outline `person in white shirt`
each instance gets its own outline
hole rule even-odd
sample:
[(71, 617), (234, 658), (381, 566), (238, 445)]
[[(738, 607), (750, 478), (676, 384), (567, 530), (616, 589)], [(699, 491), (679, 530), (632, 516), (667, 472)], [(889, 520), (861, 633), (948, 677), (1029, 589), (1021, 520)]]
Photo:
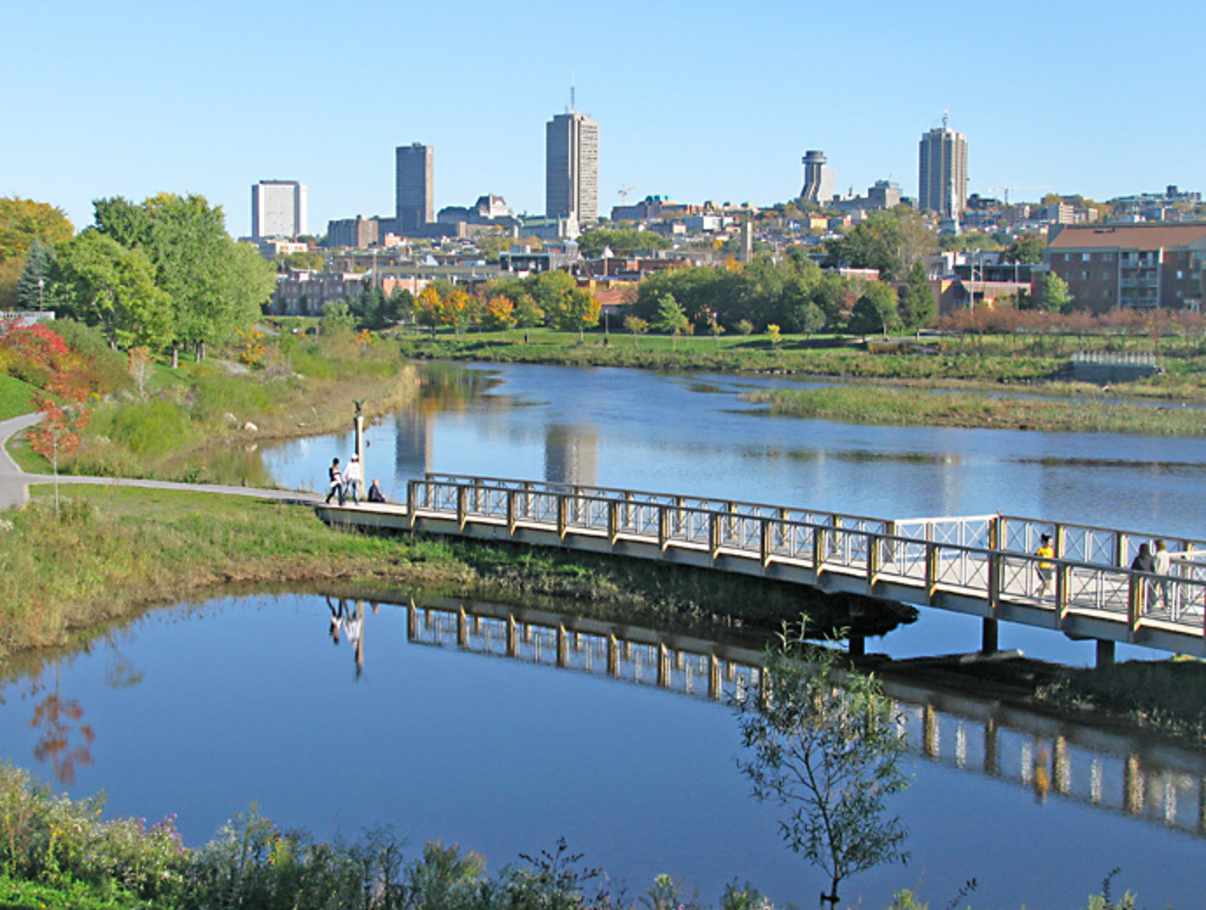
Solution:
[(344, 472), (345, 490), (345, 496), (350, 497), (355, 505), (359, 503), (358, 495), (363, 479), (363, 469), (357, 454), (353, 454)]
[(1170, 581), (1167, 577), (1171, 571), (1171, 556), (1163, 539), (1157, 539), (1155, 543), (1154, 564), (1154, 573), (1158, 576), (1164, 576), (1154, 581), (1153, 586), (1153, 603), (1158, 592), (1162, 607), (1169, 608), (1169, 600)]

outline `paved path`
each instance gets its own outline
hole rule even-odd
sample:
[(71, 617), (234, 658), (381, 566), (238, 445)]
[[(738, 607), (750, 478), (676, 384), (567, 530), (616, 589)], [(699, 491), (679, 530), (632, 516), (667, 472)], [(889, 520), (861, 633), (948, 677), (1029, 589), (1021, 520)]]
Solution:
[[(263, 499), (310, 504), (319, 502), (322, 498), (313, 493), (209, 484), (193, 484), (151, 480), (61, 475), (58, 482), (65, 485), (80, 484), (102, 485), (248, 496)], [(23, 506), (28, 500), (28, 487), (32, 484), (54, 483), (53, 476), (23, 472), (6, 451), (6, 444), (12, 436), (39, 421), (41, 414), (30, 414), (0, 422), (0, 509)]]

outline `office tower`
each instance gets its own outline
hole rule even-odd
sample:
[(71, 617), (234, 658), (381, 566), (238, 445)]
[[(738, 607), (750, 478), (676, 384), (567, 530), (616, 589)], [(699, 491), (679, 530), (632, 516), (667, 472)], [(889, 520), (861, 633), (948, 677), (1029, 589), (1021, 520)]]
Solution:
[(417, 143), (407, 146), (396, 147), (396, 230), (401, 233), (418, 230), (434, 221), (433, 202), (433, 147)]
[(967, 187), (967, 140), (963, 134), (949, 128), (948, 117), (944, 116), (942, 127), (932, 129), (921, 137), (919, 148), (919, 206), (922, 211), (933, 211), (945, 218), (959, 218), (966, 207)]
[(257, 239), (276, 237), (294, 238), (307, 233), (308, 205), (308, 188), (296, 181), (264, 180), (251, 186), (252, 238)]
[(546, 125), (546, 216), (550, 218), (576, 218), (577, 223), (585, 228), (598, 220), (598, 146), (599, 128), (597, 123), (585, 115), (573, 111), (555, 116)]
[(822, 150), (807, 150), (802, 160), (804, 174), (803, 187), (800, 194), (801, 201), (817, 203), (827, 200), (831, 196), (832, 172), (828, 166), (826, 157)]

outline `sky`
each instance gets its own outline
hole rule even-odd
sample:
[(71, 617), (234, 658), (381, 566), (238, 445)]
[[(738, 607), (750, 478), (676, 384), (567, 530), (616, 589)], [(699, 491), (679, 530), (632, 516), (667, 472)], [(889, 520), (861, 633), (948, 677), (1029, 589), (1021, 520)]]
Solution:
[(328, 219), (393, 212), (393, 147), (417, 141), (434, 146), (435, 206), (466, 205), (484, 193), (502, 194), (517, 212), (543, 212), (544, 123), (567, 107), (571, 83), (577, 86), (577, 108), (600, 123), (600, 210), (654, 193), (685, 201), (774, 203), (799, 194), (803, 150), (818, 147), (828, 155), (840, 190), (861, 193), (876, 179), (895, 179), (907, 195), (917, 194), (917, 140), (949, 110), (951, 125), (968, 135), (970, 191), (1019, 200), (1054, 191), (1101, 198), (1177, 185), (1206, 192), (1206, 76), (1199, 59), (1206, 3), (1170, 0), (1151, 7), (1070, 0), (1002, 4), (847, 2), (819, 5), (763, 0), (745, 4), (614, 0), (602, 6), (524, 2), (378, 3), (115, 2), (8, 5), (0, 67), (7, 127), (0, 141), (0, 193), (53, 202), (80, 228), (91, 222), (91, 200), (112, 194), (137, 199), (162, 191), (200, 193), (224, 208), (232, 235), (250, 233), (250, 185), (261, 179), (297, 179), (310, 187), (310, 231), (321, 234)]

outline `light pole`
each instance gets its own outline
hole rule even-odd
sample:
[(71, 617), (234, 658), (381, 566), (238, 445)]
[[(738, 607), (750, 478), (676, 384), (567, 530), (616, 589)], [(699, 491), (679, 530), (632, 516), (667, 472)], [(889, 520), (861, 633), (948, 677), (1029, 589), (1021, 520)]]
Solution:
[(37, 282), (39, 293), (39, 310), (44, 309), (44, 295), (45, 277), (39, 277)]

